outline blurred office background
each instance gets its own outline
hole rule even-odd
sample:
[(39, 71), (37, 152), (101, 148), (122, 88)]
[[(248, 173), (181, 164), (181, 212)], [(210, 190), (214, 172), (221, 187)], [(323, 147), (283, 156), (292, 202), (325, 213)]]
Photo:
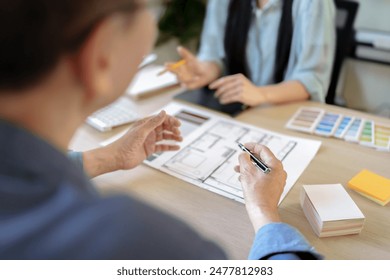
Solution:
[[(356, 36), (356, 45), (355, 54), (356, 58), (348, 58), (345, 64), (344, 69), (343, 76), (340, 80), (341, 87), (339, 89), (340, 96), (344, 96), (346, 102), (346, 106), (384, 116), (390, 118), (390, 0), (356, 0), (360, 4), (355, 24)], [(362, 44), (358, 41), (366, 41)], [(376, 40), (377, 44), (371, 41)]]
[[(352, 48), (343, 62), (341, 73), (338, 80), (335, 100), (336, 104), (390, 118), (390, 0), (349, 0), (359, 4), (353, 27)], [(199, 42), (199, 36), (202, 26), (207, 0), (160, 0), (162, 13), (159, 22), (160, 35), (154, 51), (158, 54), (158, 63), (177, 60), (176, 46), (182, 44), (196, 53)]]

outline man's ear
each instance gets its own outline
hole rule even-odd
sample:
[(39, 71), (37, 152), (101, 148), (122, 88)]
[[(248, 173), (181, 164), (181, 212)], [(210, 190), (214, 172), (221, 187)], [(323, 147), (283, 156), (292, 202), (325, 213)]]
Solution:
[(90, 34), (80, 49), (76, 59), (76, 74), (85, 94), (85, 102), (103, 103), (113, 99), (109, 94), (112, 93), (114, 86), (112, 77), (114, 58), (116, 36), (119, 36), (120, 24), (120, 20), (118, 16), (111, 16), (98, 24)]

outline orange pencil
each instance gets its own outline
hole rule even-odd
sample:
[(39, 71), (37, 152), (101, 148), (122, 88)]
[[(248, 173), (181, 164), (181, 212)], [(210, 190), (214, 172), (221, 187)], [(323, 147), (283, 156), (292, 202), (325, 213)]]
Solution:
[(164, 70), (163, 70), (156, 75), (158, 76), (162, 75), (171, 70), (173, 70), (185, 64), (186, 62), (186, 60), (182, 59), (180, 60), (167, 68)]

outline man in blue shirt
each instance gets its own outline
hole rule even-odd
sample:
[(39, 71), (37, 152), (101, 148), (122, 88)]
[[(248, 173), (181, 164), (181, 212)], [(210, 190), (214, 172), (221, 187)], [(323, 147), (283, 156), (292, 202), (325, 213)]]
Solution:
[[(150, 52), (156, 27), (144, 1), (114, 0), (107, 1), (95, 0), (68, 0), (59, 2), (48, 0), (4, 0), (0, 7), (0, 124), (0, 259), (219, 259), (227, 257), (219, 247), (203, 238), (185, 224), (142, 203), (125, 196), (101, 197), (81, 169), (66, 156), (67, 147), (74, 133), (88, 115), (118, 98), (136, 72), (144, 54)], [(246, 200), (246, 207), (256, 233), (255, 241), (250, 254), (251, 259), (318, 258), (317, 254), (296, 230), (280, 221), (277, 205), (285, 183), (286, 175), (281, 164), (266, 147), (249, 143), (246, 147), (262, 158), (273, 169), (269, 175), (255, 169), (247, 155), (242, 154), (236, 171), (240, 173)], [(116, 170), (134, 168), (152, 153), (177, 149), (179, 146), (162, 144), (161, 140), (181, 140), (178, 120), (162, 113), (135, 123), (125, 136), (107, 147), (86, 152), (82, 155), (85, 172), (92, 176)]]

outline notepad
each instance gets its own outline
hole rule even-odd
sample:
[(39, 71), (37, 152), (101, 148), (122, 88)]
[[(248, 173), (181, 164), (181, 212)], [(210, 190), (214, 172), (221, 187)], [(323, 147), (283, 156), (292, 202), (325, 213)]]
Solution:
[(140, 99), (154, 95), (159, 94), (167, 90), (175, 88), (178, 84), (177, 78), (173, 73), (168, 72), (162, 75), (157, 74), (166, 68), (160, 65), (147, 65), (138, 71), (133, 80), (126, 91), (126, 94), (130, 95), (133, 99)]
[(305, 215), (312, 227), (314, 232), (320, 237), (326, 237), (360, 233), (363, 227), (365, 218), (363, 214), (341, 184), (332, 184), (328, 185), (304, 185), (301, 192), (301, 205)]
[(383, 177), (368, 170), (362, 170), (348, 182), (348, 187), (356, 191), (362, 195), (370, 199), (383, 206), (387, 204), (390, 200), (390, 179)]

